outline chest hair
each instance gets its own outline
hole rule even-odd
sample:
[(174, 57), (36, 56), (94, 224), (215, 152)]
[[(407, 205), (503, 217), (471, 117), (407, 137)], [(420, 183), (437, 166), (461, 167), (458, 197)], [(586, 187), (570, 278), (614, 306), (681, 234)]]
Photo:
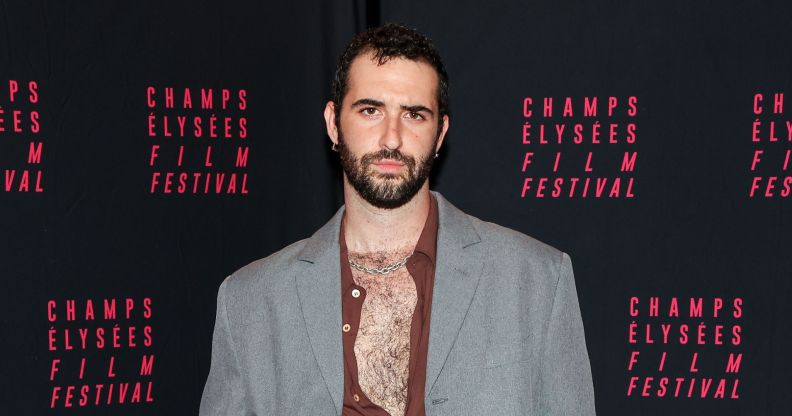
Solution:
[[(358, 378), (360, 386), (369, 399), (393, 416), (400, 416), (404, 414), (407, 402), (410, 349), (410, 334), (412, 319), (417, 300), (417, 292), (414, 280), (405, 266), (386, 275), (374, 275), (352, 269), (353, 278), (356, 284), (366, 289), (366, 297), (362, 306), (360, 325), (354, 347), (358, 370)], [(411, 253), (412, 249), (402, 249), (392, 252), (350, 253), (351, 259), (368, 267), (381, 267), (395, 263)]]

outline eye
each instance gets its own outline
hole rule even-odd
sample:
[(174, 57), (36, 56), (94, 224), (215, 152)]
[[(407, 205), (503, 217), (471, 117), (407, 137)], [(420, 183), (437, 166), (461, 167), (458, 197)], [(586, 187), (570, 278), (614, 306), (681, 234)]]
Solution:
[(423, 115), (418, 112), (414, 111), (411, 111), (407, 113), (408, 118), (416, 120), (424, 120), (425, 118)]
[(367, 116), (372, 116), (376, 115), (378, 110), (374, 107), (366, 107), (361, 110), (361, 113)]

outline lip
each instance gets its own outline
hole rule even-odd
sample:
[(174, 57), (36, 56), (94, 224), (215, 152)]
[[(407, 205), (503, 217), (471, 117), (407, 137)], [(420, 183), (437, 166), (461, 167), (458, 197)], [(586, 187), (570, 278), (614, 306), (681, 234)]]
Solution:
[(406, 165), (400, 161), (389, 159), (384, 159), (376, 161), (372, 164), (382, 171), (399, 171)]
[(383, 166), (387, 167), (392, 166), (397, 167), (404, 166), (404, 163), (401, 162), (396, 160), (388, 159), (383, 159), (373, 163), (378, 166)]

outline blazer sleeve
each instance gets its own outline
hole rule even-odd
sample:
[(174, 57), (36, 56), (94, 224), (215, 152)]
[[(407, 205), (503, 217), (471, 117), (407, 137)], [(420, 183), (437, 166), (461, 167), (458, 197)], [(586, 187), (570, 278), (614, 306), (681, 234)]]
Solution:
[(199, 416), (215, 416), (238, 415), (243, 414), (242, 404), (243, 400), (243, 390), (241, 381), (240, 366), (236, 353), (235, 345), (230, 329), (227, 311), (227, 297), (226, 293), (228, 278), (221, 285), (218, 291), (216, 317), (213, 335), (210, 371), (202, 395), (199, 412)]
[(584, 331), (575, 284), (571, 260), (567, 253), (562, 253), (558, 270), (558, 278), (545, 337), (540, 364), (540, 381), (541, 385), (540, 406), (542, 415), (573, 415), (584, 416), (595, 415), (595, 406), (591, 370), (585, 340)]

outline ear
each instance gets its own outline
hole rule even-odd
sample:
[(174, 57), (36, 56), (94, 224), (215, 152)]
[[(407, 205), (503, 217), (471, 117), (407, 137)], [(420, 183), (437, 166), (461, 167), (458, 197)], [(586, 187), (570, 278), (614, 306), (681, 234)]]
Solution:
[(337, 145), (338, 143), (338, 129), (336, 124), (335, 115), (335, 103), (332, 101), (328, 101), (324, 110), (324, 116), (326, 127), (327, 134), (332, 142)]
[(437, 145), (435, 151), (436, 153), (439, 152), (444, 140), (444, 138), (449, 128), (449, 116), (444, 114), (441, 129), (437, 142)]

